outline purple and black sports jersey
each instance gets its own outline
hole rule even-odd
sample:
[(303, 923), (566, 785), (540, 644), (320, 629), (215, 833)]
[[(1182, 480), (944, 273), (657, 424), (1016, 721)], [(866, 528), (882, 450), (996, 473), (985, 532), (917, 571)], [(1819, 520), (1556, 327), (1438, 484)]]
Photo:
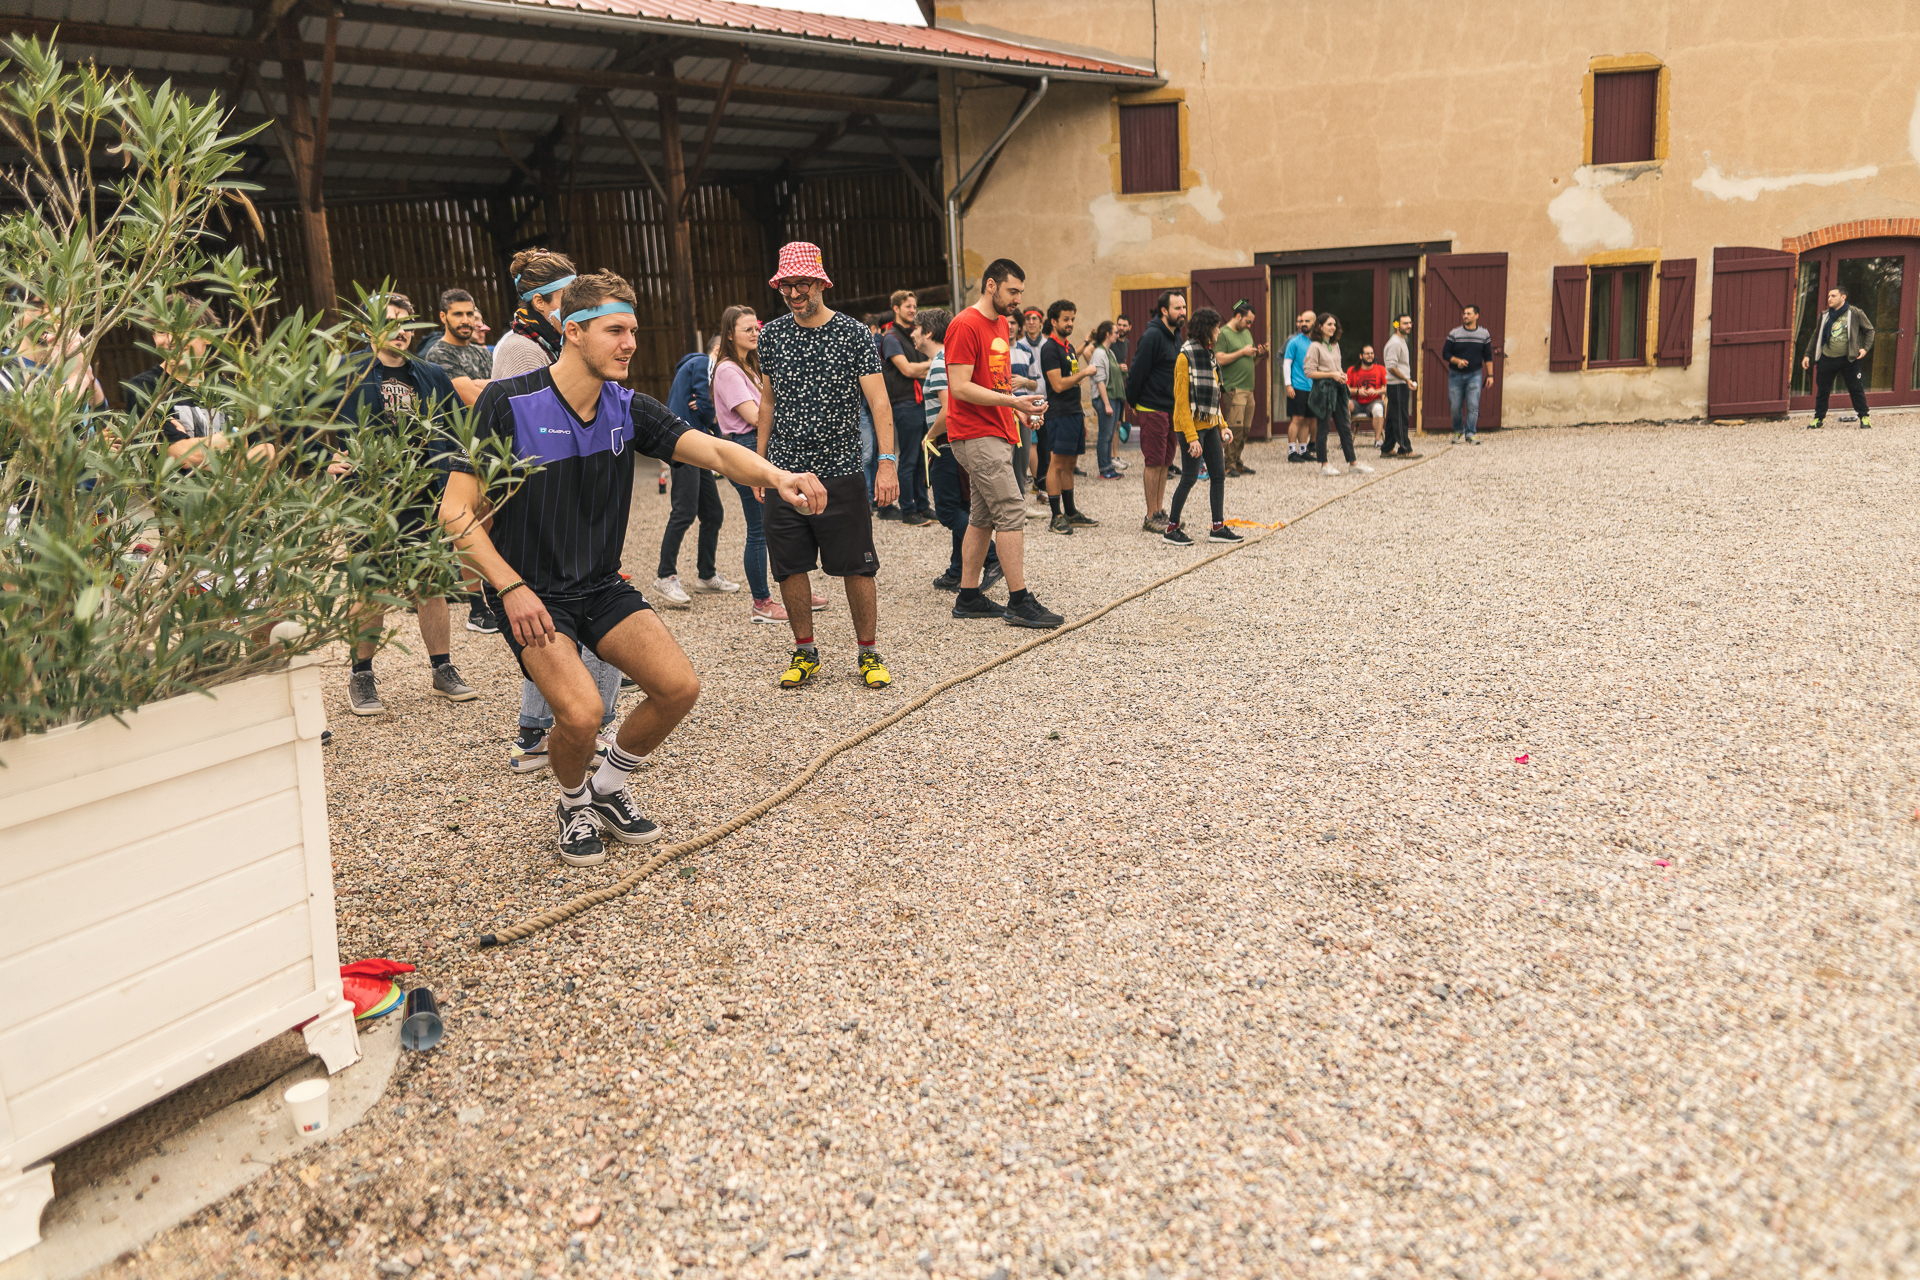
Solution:
[[(634, 463), (629, 450), (667, 461), (688, 425), (652, 399), (613, 382), (605, 383), (592, 421), (582, 421), (555, 388), (550, 369), (543, 368), (513, 378), (491, 382), (475, 405), (477, 433), (511, 439), (516, 459), (542, 466), (497, 508), (490, 537), (497, 550), (538, 596), (559, 599), (581, 597), (617, 582), (632, 496)], [(447, 463), (452, 469), (471, 473), (467, 459), (455, 456)]]

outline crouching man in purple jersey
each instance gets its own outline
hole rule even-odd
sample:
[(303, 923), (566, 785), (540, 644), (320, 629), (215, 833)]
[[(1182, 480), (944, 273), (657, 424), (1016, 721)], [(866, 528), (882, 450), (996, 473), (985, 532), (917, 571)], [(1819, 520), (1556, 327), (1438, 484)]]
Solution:
[[(659, 828), (641, 815), (628, 787), (631, 774), (693, 707), (701, 685), (691, 665), (641, 593), (618, 573), (631, 505), (634, 461), (627, 450), (718, 471), (738, 484), (775, 490), (802, 513), (820, 514), (827, 494), (816, 476), (780, 470), (753, 451), (692, 429), (654, 400), (620, 386), (636, 349), (635, 293), (619, 275), (600, 273), (579, 276), (562, 295), (564, 346), (553, 366), (490, 383), (475, 404), (476, 434), (507, 439), (517, 460), (542, 467), (493, 510), (490, 533), (481, 523), (489, 513), (468, 459), (454, 454), (444, 461), (450, 474), (439, 517), (470, 566), (485, 581), (484, 594), (522, 668), (552, 708), (551, 767), (562, 791), (557, 807), (559, 857), (570, 865), (595, 865), (606, 858), (602, 836), (638, 845), (657, 838)], [(615, 745), (591, 777), (587, 772), (602, 714), (602, 697), (578, 653), (581, 643), (635, 681), (646, 696), (619, 726)]]

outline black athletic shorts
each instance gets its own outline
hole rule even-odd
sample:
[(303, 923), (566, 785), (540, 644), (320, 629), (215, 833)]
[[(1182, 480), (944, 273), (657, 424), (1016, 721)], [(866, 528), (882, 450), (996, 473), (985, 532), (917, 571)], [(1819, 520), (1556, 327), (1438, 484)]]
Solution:
[(1313, 419), (1314, 416), (1309, 406), (1307, 393), (1292, 390), (1287, 398), (1287, 411), (1290, 418), (1298, 418)]
[(1084, 453), (1086, 445), (1086, 426), (1082, 412), (1077, 409), (1065, 414), (1048, 417), (1043, 424), (1044, 437), (1049, 452), (1054, 454), (1077, 455)]
[(762, 518), (771, 572), (776, 582), (818, 568), (831, 577), (874, 576), (880, 566), (873, 540), (869, 493), (864, 472), (821, 481), (829, 497), (824, 514), (806, 515), (773, 492), (768, 493)]
[[(630, 616), (652, 608), (642, 593), (625, 580), (617, 579), (583, 596), (563, 598), (540, 596), (552, 619), (556, 633), (571, 640), (575, 649), (582, 644), (597, 654), (599, 643), (620, 623)], [(524, 647), (514, 635), (503, 602), (491, 585), (483, 587), (483, 597), (487, 607), (499, 621), (501, 634), (507, 641), (523, 673), (530, 679), (523, 657)]]

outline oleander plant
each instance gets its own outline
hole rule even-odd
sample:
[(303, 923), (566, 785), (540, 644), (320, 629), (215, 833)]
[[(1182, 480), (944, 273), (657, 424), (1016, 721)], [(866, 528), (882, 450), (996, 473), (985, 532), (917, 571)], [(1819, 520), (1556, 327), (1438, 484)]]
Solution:
[[(437, 528), (407, 534), (401, 512), (431, 501), (445, 453), (464, 453), (496, 499), (519, 478), (502, 447), (477, 445), (465, 413), (376, 427), (339, 410), (367, 348), (394, 333), (378, 288), (328, 318), (281, 306), (271, 281), (230, 245), (234, 227), (258, 220), (239, 172), (241, 142), (221, 105), (61, 61), (54, 43), (15, 38), (0, 45), (0, 131), (25, 159), (0, 173), (0, 364), (0, 741), (105, 717), (281, 668), (294, 656), (344, 641), (393, 638), (367, 617), (452, 588), (458, 576), (456, 551)], [(115, 409), (93, 373), (102, 341), (111, 333), (135, 333), (164, 371), (152, 393)], [(218, 419), (221, 429), (200, 448), (170, 451), (167, 424), (183, 403)]]

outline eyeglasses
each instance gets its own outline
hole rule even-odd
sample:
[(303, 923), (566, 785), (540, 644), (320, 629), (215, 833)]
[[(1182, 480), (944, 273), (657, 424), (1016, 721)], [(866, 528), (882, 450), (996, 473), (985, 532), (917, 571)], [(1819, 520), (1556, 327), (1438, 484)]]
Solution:
[(801, 279), (797, 280), (780, 282), (774, 287), (782, 294), (800, 294), (812, 291), (818, 286), (819, 282), (812, 279)]

